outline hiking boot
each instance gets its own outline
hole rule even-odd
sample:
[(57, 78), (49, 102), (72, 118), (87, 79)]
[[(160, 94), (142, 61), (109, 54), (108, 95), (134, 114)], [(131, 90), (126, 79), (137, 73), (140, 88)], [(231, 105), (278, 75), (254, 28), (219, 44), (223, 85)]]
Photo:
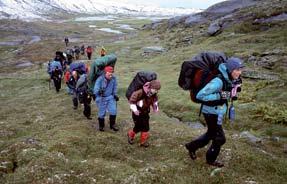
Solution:
[(149, 147), (149, 143), (146, 141), (142, 143), (140, 143), (141, 148), (142, 147)]
[(129, 130), (127, 134), (128, 138), (128, 143), (130, 144), (134, 144), (134, 139), (136, 134), (133, 130)]
[(132, 145), (133, 143), (134, 145), (134, 138), (129, 136), (129, 133), (127, 133), (128, 141), (128, 143)]
[(148, 147), (149, 145), (148, 141), (149, 135), (149, 133), (147, 132), (141, 132), (140, 142), (140, 146), (144, 147)]
[(98, 118), (99, 124), (99, 131), (102, 131), (103, 133), (105, 124), (105, 119), (103, 118)]
[(77, 110), (77, 106), (73, 106), (73, 109), (76, 110)]
[(209, 164), (211, 166), (219, 167), (220, 168), (224, 166), (224, 164), (223, 163), (218, 161), (213, 161), (215, 162), (207, 162), (207, 164)]
[(116, 120), (116, 115), (110, 115), (109, 119), (110, 121), (110, 129), (115, 130), (113, 131), (118, 131), (119, 129), (119, 128), (115, 126)]
[(89, 120), (92, 120), (92, 118), (90, 117), (85, 117)]
[(187, 143), (186, 145), (185, 143), (185, 146), (189, 153), (190, 158), (193, 160), (195, 160), (197, 157), (195, 151), (189, 148)]
[(120, 129), (118, 128), (114, 125), (109, 127), (111, 128), (109, 129), (111, 129), (116, 132), (117, 131)]
[(99, 131), (105, 132), (104, 131), (104, 127), (99, 127)]

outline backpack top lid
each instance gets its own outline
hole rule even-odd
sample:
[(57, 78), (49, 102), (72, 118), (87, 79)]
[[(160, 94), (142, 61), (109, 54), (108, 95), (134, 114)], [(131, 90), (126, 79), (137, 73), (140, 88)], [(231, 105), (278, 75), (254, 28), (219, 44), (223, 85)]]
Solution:
[(141, 71), (137, 73), (130, 84), (126, 92), (126, 98), (129, 99), (134, 91), (136, 91), (142, 88), (145, 83), (148, 82), (152, 81), (157, 79), (157, 74), (155, 72), (151, 71)]
[(84, 63), (80, 62), (76, 63), (72, 63), (70, 64), (70, 68), (69, 69), (71, 73), (74, 71), (76, 71), (80, 74), (85, 74), (87, 70), (86, 67), (86, 65)]
[(211, 72), (214, 74), (218, 73), (218, 69), (219, 65), (227, 60), (227, 58), (223, 53), (219, 52), (203, 52), (190, 59), (192, 60), (184, 61), (182, 64), (180, 74), (178, 80), (178, 84), (182, 89), (187, 90), (191, 90), (192, 88), (193, 80), (195, 77), (195, 73), (199, 70), (203, 71), (201, 72), (207, 74)]

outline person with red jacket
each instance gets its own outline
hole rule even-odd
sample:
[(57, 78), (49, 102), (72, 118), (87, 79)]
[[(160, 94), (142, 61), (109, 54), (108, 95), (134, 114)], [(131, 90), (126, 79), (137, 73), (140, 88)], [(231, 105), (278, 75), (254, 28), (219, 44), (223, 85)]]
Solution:
[(129, 97), (130, 108), (132, 111), (132, 116), (134, 124), (134, 128), (128, 131), (128, 143), (133, 145), (135, 136), (138, 132), (141, 132), (140, 142), (140, 146), (147, 147), (149, 146), (148, 140), (149, 136), (149, 120), (150, 106), (152, 106), (154, 112), (158, 112), (159, 111), (158, 104), (158, 98), (157, 93), (159, 89), (160, 91), (161, 85), (159, 80), (153, 80), (144, 84), (143, 88), (133, 92), (130, 98)]
[(91, 59), (93, 51), (93, 48), (90, 46), (89, 45), (86, 49), (87, 56), (90, 61)]

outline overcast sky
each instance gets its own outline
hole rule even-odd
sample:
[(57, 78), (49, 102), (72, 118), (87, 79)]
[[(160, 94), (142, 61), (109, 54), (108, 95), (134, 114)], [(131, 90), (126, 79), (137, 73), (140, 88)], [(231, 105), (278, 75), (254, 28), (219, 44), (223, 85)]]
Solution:
[(224, 1), (225, 0), (122, 0), (135, 4), (133, 3), (140, 4), (149, 4), (156, 5), (160, 7), (179, 7), (190, 8), (205, 9), (214, 4)]

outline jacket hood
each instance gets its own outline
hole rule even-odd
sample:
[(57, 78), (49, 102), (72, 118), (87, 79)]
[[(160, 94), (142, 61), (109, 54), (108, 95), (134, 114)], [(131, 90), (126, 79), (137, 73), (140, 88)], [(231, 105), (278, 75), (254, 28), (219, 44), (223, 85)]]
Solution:
[(219, 65), (219, 70), (223, 76), (228, 82), (232, 83), (232, 82), (229, 76), (226, 65), (227, 64), (223, 63)]

